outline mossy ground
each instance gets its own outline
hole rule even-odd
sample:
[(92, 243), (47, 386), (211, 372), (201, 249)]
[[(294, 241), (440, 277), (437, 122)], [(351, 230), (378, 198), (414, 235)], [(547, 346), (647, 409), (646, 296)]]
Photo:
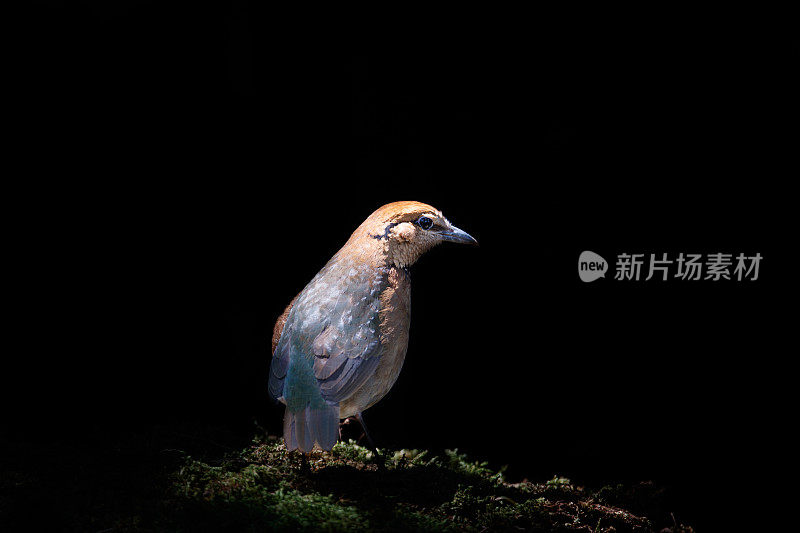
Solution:
[[(653, 531), (689, 532), (693, 529), (676, 522), (659, 504), (659, 490), (650, 483), (607, 486), (594, 490), (574, 485), (568, 479), (557, 477), (541, 482), (507, 483), (503, 474), (452, 449), (438, 455), (416, 450), (381, 450), (379, 457), (351, 441), (337, 444), (331, 452), (314, 452), (305, 459), (298, 453), (288, 453), (279, 439), (258, 439), (240, 449), (214, 454), (196, 453), (176, 448), (161, 448), (148, 469), (132, 464), (94, 474), (88, 481), (80, 476), (86, 469), (82, 463), (59, 475), (71, 476), (64, 489), (50, 484), (41, 474), (31, 477), (20, 471), (0, 483), (0, 495), (9, 495), (13, 489), (23, 490), (22, 509), (12, 509), (14, 498), (0, 505), (0, 512), (15, 518), (14, 526), (37, 524), (36, 496), (56, 498), (49, 502), (58, 529), (124, 531), (528, 531), (646, 532)], [(97, 465), (96, 456), (84, 458)], [(122, 448), (111, 455), (126, 454)], [(34, 500), (24, 498), (25, 490)]]

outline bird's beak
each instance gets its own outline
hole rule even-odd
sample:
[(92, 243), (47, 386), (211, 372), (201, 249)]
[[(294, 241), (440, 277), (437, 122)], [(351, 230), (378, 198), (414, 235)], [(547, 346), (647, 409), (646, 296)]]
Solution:
[(452, 226), (440, 233), (441, 239), (445, 241), (467, 244), (477, 245), (478, 241), (470, 235), (462, 230), (454, 226)]

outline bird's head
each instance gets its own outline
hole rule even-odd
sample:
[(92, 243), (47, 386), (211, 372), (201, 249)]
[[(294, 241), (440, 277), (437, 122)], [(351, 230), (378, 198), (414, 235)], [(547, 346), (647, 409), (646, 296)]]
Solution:
[(446, 241), (469, 244), (477, 244), (476, 239), (450, 223), (439, 210), (427, 204), (413, 201), (401, 201), (384, 205), (373, 213), (361, 226), (361, 238), (369, 238), (381, 242), (388, 261), (398, 267), (410, 266), (424, 253), (439, 243)]

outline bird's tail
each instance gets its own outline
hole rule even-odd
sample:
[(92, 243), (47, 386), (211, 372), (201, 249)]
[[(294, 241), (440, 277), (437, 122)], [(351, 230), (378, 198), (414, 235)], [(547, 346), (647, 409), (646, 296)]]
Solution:
[(313, 407), (309, 405), (297, 412), (291, 412), (287, 406), (284, 418), (284, 439), (288, 452), (299, 448), (303, 452), (310, 452), (316, 442), (322, 450), (331, 450), (339, 436), (339, 408), (337, 404), (331, 405), (326, 403), (321, 407)]

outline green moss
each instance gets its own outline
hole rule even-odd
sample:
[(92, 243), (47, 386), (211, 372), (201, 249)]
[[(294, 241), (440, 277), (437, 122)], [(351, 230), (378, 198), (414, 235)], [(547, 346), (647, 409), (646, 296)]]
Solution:
[(352, 439), (347, 443), (341, 442), (337, 442), (329, 454), (329, 464), (335, 464), (337, 459), (345, 461), (367, 464), (371, 462), (376, 458), (373, 452), (363, 447), (357, 445)]
[(447, 450), (442, 457), (418, 450), (380, 451), (378, 456), (351, 441), (337, 444), (331, 452), (314, 452), (305, 459), (298, 453), (287, 453), (279, 440), (256, 441), (243, 451), (226, 455), (217, 465), (185, 456), (181, 467), (170, 478), (170, 497), (157, 526), (165, 530), (321, 531), (461, 531), (533, 529), (548, 531), (654, 531), (652, 519), (610, 504), (610, 496), (620, 504), (625, 491), (608, 488), (592, 493), (573, 485), (569, 479), (556, 476), (542, 484), (527, 483), (509, 484), (503, 478), (502, 471), (493, 471), (487, 463), (473, 460), (455, 450)]
[[(536, 531), (638, 532), (661, 531), (688, 533), (692, 530), (672, 517), (659, 488), (650, 483), (608, 485), (597, 490), (587, 489), (560, 475), (541, 482), (508, 483), (502, 471), (453, 449), (437, 454), (422, 449), (382, 450), (377, 455), (351, 441), (337, 444), (331, 452), (289, 453), (277, 438), (257, 438), (248, 445), (212, 434), (210, 438), (166, 432), (122, 438), (114, 444), (74, 449), (72, 454), (49, 454), (50, 444), (38, 449), (20, 448), (27, 461), (15, 461), (6, 475), (0, 477), (0, 494), (14, 495), (12, 505), (0, 503), (0, 524), (7, 520), (3, 531), (29, 530), (202, 532), (233, 531)], [(70, 484), (56, 485), (53, 479), (70, 479)]]
[(551, 479), (546, 482), (547, 487), (551, 488), (555, 488), (570, 487), (571, 483), (568, 478), (562, 477), (556, 475)]

